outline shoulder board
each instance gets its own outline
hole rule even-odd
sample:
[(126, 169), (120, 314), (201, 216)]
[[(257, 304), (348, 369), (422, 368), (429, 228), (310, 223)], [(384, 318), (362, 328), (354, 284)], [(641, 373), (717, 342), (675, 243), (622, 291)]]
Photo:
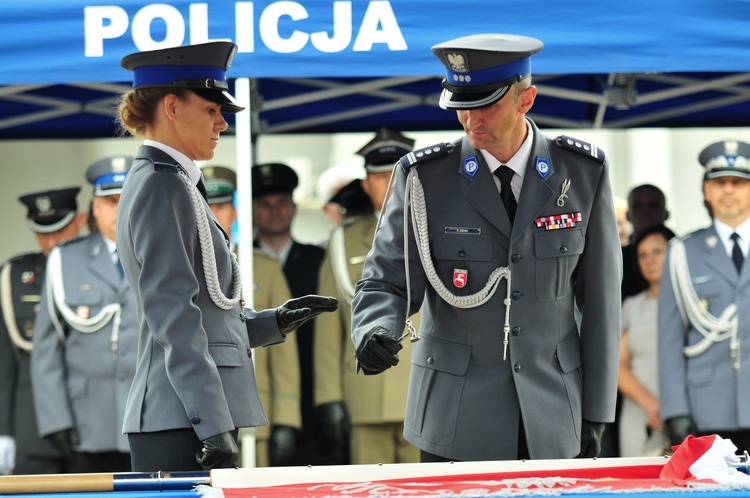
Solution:
[(585, 156), (589, 157), (602, 164), (605, 162), (605, 154), (601, 149), (587, 142), (564, 135), (560, 135), (555, 139), (555, 143), (562, 148), (568, 150), (573, 151)]
[(83, 236), (61, 242), (57, 244), (60, 247), (69, 246), (80, 242), (89, 237), (87, 236)]
[(155, 170), (171, 171), (176, 173), (180, 172), (181, 168), (180, 166), (176, 164), (158, 161), (152, 161)]
[(455, 144), (448, 142), (443, 142), (413, 151), (403, 156), (398, 162), (404, 172), (408, 174), (409, 170), (413, 167), (426, 163), (430, 161), (447, 155), (451, 153), (455, 150)]
[(23, 263), (27, 261), (32, 261), (37, 259), (40, 255), (40, 253), (25, 253), (13, 257), (5, 264), (11, 264), (15, 265)]
[(683, 241), (683, 242), (695, 236), (700, 234), (706, 230), (706, 228), (701, 228), (694, 231), (680, 236), (676, 236), (671, 239), (669, 243), (670, 243), (670, 245), (675, 243), (679, 241)]

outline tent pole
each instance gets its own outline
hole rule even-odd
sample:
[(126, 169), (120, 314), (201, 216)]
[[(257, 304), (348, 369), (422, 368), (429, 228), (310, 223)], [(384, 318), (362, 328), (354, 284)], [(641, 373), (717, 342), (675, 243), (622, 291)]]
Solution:
[[(254, 275), (252, 251), (253, 247), (251, 184), (251, 166), (253, 162), (254, 143), (252, 129), (252, 113), (251, 82), (249, 78), (238, 78), (235, 82), (235, 90), (236, 98), (245, 110), (235, 115), (236, 158), (238, 225), (238, 256), (242, 273), (244, 297), (247, 307), (253, 307)], [(240, 462), (242, 467), (256, 467), (255, 442), (255, 429), (241, 429), (240, 434), (241, 451)]]

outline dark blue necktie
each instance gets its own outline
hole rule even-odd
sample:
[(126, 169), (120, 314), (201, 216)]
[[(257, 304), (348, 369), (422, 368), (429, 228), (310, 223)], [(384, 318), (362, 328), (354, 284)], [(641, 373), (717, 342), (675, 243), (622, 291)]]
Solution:
[(122, 265), (118, 254), (117, 249), (115, 249), (114, 254), (117, 269), (121, 279), (124, 278), (124, 270)]
[(739, 245), (739, 236), (735, 231), (730, 237), (734, 242), (732, 253), (732, 259), (736, 268), (740, 274), (744, 260), (744, 256), (742, 251)]
[(504, 165), (502, 165), (493, 172), (500, 179), (501, 187), (500, 195), (511, 223), (512, 226), (515, 218), (517, 204), (516, 199), (512, 191), (511, 185), (511, 181), (515, 173), (512, 169)]

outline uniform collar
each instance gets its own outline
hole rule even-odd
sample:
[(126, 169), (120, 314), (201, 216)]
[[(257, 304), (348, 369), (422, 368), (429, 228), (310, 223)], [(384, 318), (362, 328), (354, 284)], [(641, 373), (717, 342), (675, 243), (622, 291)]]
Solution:
[(177, 161), (184, 170), (185, 170), (193, 184), (197, 185), (199, 181), (202, 177), (202, 173), (195, 163), (185, 155), (177, 150), (163, 143), (152, 140), (146, 139), (144, 145), (158, 149), (168, 154)]

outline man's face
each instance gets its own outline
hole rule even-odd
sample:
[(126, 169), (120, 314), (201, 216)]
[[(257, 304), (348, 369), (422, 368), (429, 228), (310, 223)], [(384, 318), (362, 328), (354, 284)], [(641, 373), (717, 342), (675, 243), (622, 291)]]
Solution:
[(629, 197), (628, 206), (627, 219), (632, 222), (634, 232), (638, 233), (648, 228), (664, 223), (668, 217), (668, 213), (665, 207), (664, 200), (658, 191), (650, 189), (634, 190)]
[(67, 226), (56, 232), (50, 233), (35, 233), (40, 249), (45, 256), (58, 244), (78, 237), (83, 224), (85, 224), (86, 216), (82, 214), (78, 214)]
[(253, 222), (259, 236), (276, 236), (289, 234), (294, 216), (296, 213), (296, 206), (293, 202), (291, 193), (275, 193), (261, 196), (253, 200)]
[(236, 209), (230, 201), (226, 203), (214, 203), (209, 205), (210, 208), (223, 230), (229, 235), (231, 235), (232, 225), (237, 220), (237, 214)]
[(92, 198), (92, 210), (99, 232), (111, 240), (115, 242), (116, 232), (116, 220), (120, 197), (120, 194), (97, 197)]
[(750, 180), (733, 176), (726, 176), (704, 181), (704, 192), (706, 199), (710, 206), (714, 217), (730, 226), (735, 227), (747, 219), (750, 215)]
[(361, 181), (362, 188), (369, 197), (376, 212), (380, 211), (386, 199), (385, 199), (391, 175), (391, 171), (390, 171), (372, 173), (368, 172), (366, 178)]

